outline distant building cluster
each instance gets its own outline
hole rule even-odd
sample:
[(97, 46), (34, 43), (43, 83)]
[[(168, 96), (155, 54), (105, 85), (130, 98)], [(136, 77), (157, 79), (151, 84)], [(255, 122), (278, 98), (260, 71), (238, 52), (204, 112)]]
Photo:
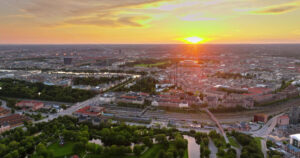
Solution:
[(18, 114), (13, 114), (3, 117), (0, 118), (0, 133), (4, 132), (10, 129), (11, 128), (18, 126), (23, 125), (24, 122), (27, 121), (31, 121), (29, 120), (31, 119), (26, 116)]

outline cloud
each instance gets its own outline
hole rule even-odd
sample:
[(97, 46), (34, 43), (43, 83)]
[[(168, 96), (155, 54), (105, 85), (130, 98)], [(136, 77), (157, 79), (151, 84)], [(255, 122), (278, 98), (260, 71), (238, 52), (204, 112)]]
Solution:
[(144, 16), (133, 16), (119, 17), (111, 15), (105, 15), (107, 16), (99, 15), (98, 16), (92, 17), (79, 18), (75, 18), (65, 21), (64, 24), (86, 25), (91, 25), (105, 27), (121, 27), (125, 26), (138, 27), (142, 27), (143, 25), (139, 21), (143, 20), (147, 20), (151, 18), (150, 17)]
[(193, 14), (189, 14), (182, 17), (181, 19), (185, 21), (206, 21), (217, 20), (217, 18), (211, 17), (204, 17), (202, 13), (195, 13)]
[(298, 8), (299, 8), (299, 4), (297, 3), (292, 3), (288, 4), (285, 4), (274, 6), (264, 8), (253, 11), (252, 13), (261, 14), (281, 14), (289, 12), (294, 10)]
[(122, 26), (141, 27), (144, 20), (150, 19), (150, 17), (146, 15), (140, 15), (143, 13), (133, 12), (132, 13), (132, 9), (138, 8), (142, 8), (147, 5), (152, 5), (157, 4), (160, 2), (171, 1), (169, 0), (83, 0), (85, 1), (79, 0), (30, 0), (30, 2), (24, 6), (19, 9), (25, 14), (29, 14), (34, 16), (41, 22), (43, 26), (57, 26), (61, 24), (79, 24), (84, 25), (84, 24), (100, 26), (110, 26), (117, 27)]

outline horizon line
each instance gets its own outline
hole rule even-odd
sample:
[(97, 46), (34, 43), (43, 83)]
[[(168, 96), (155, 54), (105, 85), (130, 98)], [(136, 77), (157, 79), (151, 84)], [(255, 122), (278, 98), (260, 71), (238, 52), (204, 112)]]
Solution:
[(0, 43), (0, 46), (7, 45), (276, 45), (280, 44), (285, 45), (283, 44), (290, 45), (296, 45), (300, 44), (300, 42), (267, 42), (265, 43), (199, 43), (195, 44), (185, 43)]

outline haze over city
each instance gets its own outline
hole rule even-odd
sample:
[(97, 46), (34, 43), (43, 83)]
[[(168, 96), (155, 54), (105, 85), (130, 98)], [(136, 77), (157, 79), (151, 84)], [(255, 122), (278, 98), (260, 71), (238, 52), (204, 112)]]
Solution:
[(295, 0), (21, 0), (0, 0), (0, 158), (300, 158), (300, 0)]

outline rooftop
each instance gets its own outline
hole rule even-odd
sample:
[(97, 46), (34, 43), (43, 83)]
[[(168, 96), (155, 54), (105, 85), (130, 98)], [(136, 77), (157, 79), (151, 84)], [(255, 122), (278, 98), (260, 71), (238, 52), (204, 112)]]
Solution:
[(295, 139), (299, 141), (300, 141), (300, 134), (292, 134), (294, 135), (290, 135), (290, 138)]

